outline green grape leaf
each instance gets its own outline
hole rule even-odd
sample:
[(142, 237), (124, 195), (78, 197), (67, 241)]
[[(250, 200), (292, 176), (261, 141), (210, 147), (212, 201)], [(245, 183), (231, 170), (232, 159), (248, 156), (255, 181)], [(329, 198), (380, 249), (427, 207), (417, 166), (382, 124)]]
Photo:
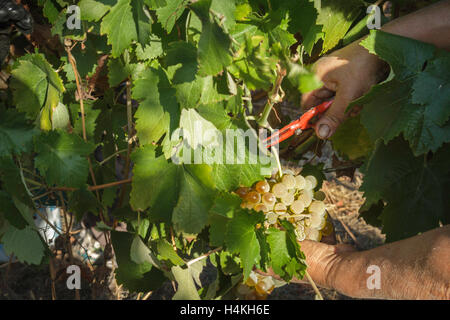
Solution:
[(208, 218), (208, 224), (210, 225), (209, 234), (209, 242), (211, 246), (216, 247), (222, 246), (224, 244), (226, 229), (227, 229), (227, 225), (230, 219), (221, 215), (215, 214), (210, 214)]
[(136, 55), (138, 59), (143, 61), (150, 60), (154, 59), (161, 56), (163, 53), (162, 43), (160, 38), (158, 36), (151, 34), (150, 37), (149, 43), (144, 46), (139, 43), (137, 44), (136, 51)]
[[(94, 137), (98, 118), (101, 111), (100, 109), (93, 109), (94, 105), (88, 100), (84, 101), (85, 121), (85, 126), (87, 139), (91, 139)], [(72, 117), (74, 125), (73, 132), (74, 132), (81, 136), (83, 135), (82, 123), (82, 119), (80, 111), (80, 107), (79, 104), (72, 104), (70, 106)]]
[(171, 32), (174, 26), (176, 21), (180, 18), (183, 13), (185, 9), (186, 4), (186, 0), (166, 0), (166, 5), (159, 7), (156, 11), (157, 16), (159, 21), (164, 29), (169, 33)]
[(365, 127), (362, 126), (360, 116), (356, 116), (348, 119), (341, 124), (333, 135), (330, 140), (332, 141), (334, 149), (351, 160), (355, 160), (367, 156), (373, 148), (373, 144), (371, 140)]
[(6, 254), (9, 255), (13, 254), (20, 262), (24, 262), (32, 264), (39, 265), (44, 257), (45, 252), (45, 248), (41, 238), (38, 233), (29, 226), (28, 226), (23, 229), (17, 229), (11, 225), (7, 229), (5, 233), (2, 238), (2, 243), (4, 247)]
[(112, 47), (111, 55), (116, 58), (120, 56), (130, 45), (134, 41), (138, 40), (138, 35), (135, 22), (133, 15), (132, 8), (130, 4), (130, 0), (118, 0), (117, 4), (115, 4), (107, 15), (102, 19), (100, 31), (102, 35), (106, 34), (108, 38), (108, 42)]
[(375, 54), (390, 64), (395, 74), (398, 79), (405, 80), (408, 78), (421, 72), (426, 61), (432, 58), (435, 50), (434, 46), (420, 41), (376, 30), (371, 30), (370, 35), (359, 43), (371, 53)]
[(450, 56), (447, 52), (439, 51), (435, 59), (429, 61), (423, 72), (419, 73), (413, 85), (413, 90), (411, 99), (414, 104), (425, 106), (429, 111), (429, 116), (436, 124), (441, 126), (448, 121), (450, 115), (450, 111), (448, 107), (450, 104), (450, 76), (447, 72), (443, 72), (443, 70), (450, 70)]
[(98, 201), (94, 194), (85, 187), (84, 187), (70, 193), (69, 196), (68, 207), (71, 213), (75, 213), (77, 219), (80, 221), (87, 212), (96, 213), (101, 206)]
[(150, 15), (146, 8), (145, 9), (144, 0), (132, 0), (132, 4), (133, 16), (136, 26), (137, 36), (137, 40), (143, 47), (149, 42), (151, 31), (151, 22)]
[(81, 0), (78, 4), (79, 8), (80, 6), (81, 18), (82, 20), (91, 21), (98, 21), (110, 10), (111, 6), (110, 3), (113, 1), (107, 0)]
[[(285, 280), (288, 281), (291, 279), (294, 274), (289, 274), (286, 269), (286, 266), (290, 265), (297, 260), (297, 256), (295, 251), (295, 247), (293, 247), (286, 231), (283, 231), (273, 228), (268, 229), (267, 241), (270, 247), (270, 254), (271, 264), (273, 271)], [(298, 265), (299, 269), (301, 269), (301, 265), (299, 262)]]
[(203, 165), (178, 165), (168, 162), (163, 155), (156, 157), (154, 146), (146, 146), (135, 151), (132, 156), (134, 162), (132, 187), (130, 203), (134, 210), (144, 210), (150, 207), (151, 215), (157, 219), (164, 221), (172, 221), (177, 230), (189, 233), (199, 233), (207, 223), (209, 209), (211, 206), (212, 197), (209, 179), (210, 172), (207, 166)]
[(199, 74), (203, 76), (211, 75), (215, 75), (220, 72), (232, 62), (232, 57), (230, 53), (231, 39), (219, 25), (211, 17), (209, 12), (211, 5), (211, 0), (200, 0), (190, 5), (191, 7), (202, 23), (202, 30), (199, 41), (198, 46)]
[(131, 257), (131, 249), (135, 237), (132, 233), (125, 232), (111, 231), (111, 238), (118, 266), (116, 273), (116, 279), (119, 285), (122, 284), (129, 290), (137, 292), (146, 292), (158, 289), (167, 279), (162, 271), (152, 266), (149, 262), (145, 262), (138, 264), (133, 261)]
[(222, 137), (220, 132), (212, 123), (201, 117), (195, 109), (183, 109), (181, 113), (180, 122), (180, 128), (183, 129), (183, 138), (186, 143), (194, 150), (203, 146), (208, 147), (212, 145), (215, 146), (219, 145), (220, 141)]
[(160, 238), (157, 242), (157, 250), (158, 254), (161, 258), (161, 260), (168, 260), (175, 265), (184, 265), (185, 263), (183, 259), (178, 255), (174, 249), (171, 244), (170, 244), (165, 240)]
[(145, 3), (152, 9), (156, 9), (164, 6), (168, 4), (167, 3), (166, 0), (144, 0)]
[(239, 210), (242, 200), (237, 194), (225, 193), (218, 194), (214, 201), (214, 205), (212, 207), (210, 212), (224, 217), (231, 218), (233, 217), (236, 210)]
[(9, 193), (12, 197), (18, 200), (24, 204), (24, 205), (31, 206), (33, 205), (28, 192), (25, 187), (21, 173), (18, 167), (10, 156), (8, 157), (0, 157), (0, 180), (2, 183), (2, 189)]
[(378, 31), (373, 31), (362, 43), (370, 52), (375, 53), (391, 64), (395, 77), (373, 87), (367, 95), (355, 101), (352, 105), (363, 105), (362, 123), (366, 128), (372, 140), (381, 139), (386, 143), (401, 134), (409, 143), (415, 155), (423, 154), (429, 151), (435, 152), (444, 143), (450, 141), (450, 127), (448, 123), (450, 111), (446, 106), (450, 100), (450, 95), (447, 91), (449, 78), (440, 71), (450, 66), (450, 54), (440, 50), (433, 56), (435, 50), (433, 46), (414, 40)]
[(240, 209), (240, 205), (242, 201), (238, 196), (227, 192), (216, 195), (214, 203), (210, 210), (209, 218), (208, 223), (210, 226), (209, 234), (210, 238), (210, 245), (217, 247), (222, 246), (224, 243), (227, 225), (231, 218), (233, 218), (235, 212)]
[(235, 1), (212, 0), (210, 10), (216, 15), (223, 25), (228, 32), (233, 29), (236, 23), (235, 13), (236, 9)]
[[(12, 225), (15, 228), (21, 230), (28, 226), (28, 221), (23, 217), (21, 213), (15, 205), (13, 201), (9, 195), (4, 191), (0, 191), (0, 221), (5, 218), (11, 226)], [(1, 239), (1, 233), (0, 236)], [(1, 221), (0, 224), (1, 226)]]
[(224, 159), (226, 160), (227, 155), (233, 160), (222, 164), (217, 163), (211, 164), (212, 170), (212, 175), (218, 189), (224, 191), (237, 189), (240, 186), (249, 186), (262, 179), (272, 171), (270, 164), (260, 164), (256, 158), (257, 163), (251, 163), (248, 149), (241, 150), (243, 151), (242, 163), (238, 162), (240, 157), (238, 152), (231, 153), (231, 147), (228, 151), (225, 149), (225, 155)]
[[(208, 217), (208, 212), (212, 204), (212, 191), (199, 180), (198, 172), (193, 172), (193, 170), (185, 170), (187, 169), (181, 171), (179, 176), (180, 184), (179, 197), (176, 205), (173, 211), (173, 216), (172, 220), (176, 229), (177, 230), (189, 233), (199, 233), (207, 223)], [(200, 169), (200, 170), (209, 172), (206, 166), (201, 167), (196, 167)]]
[(301, 66), (298, 64), (290, 64), (289, 72), (287, 77), (292, 84), (302, 93), (306, 93), (322, 87), (323, 84), (314, 73)]
[(245, 282), (254, 266), (259, 264), (260, 260), (260, 245), (256, 233), (255, 224), (262, 223), (264, 219), (262, 214), (256, 213), (251, 214), (247, 211), (241, 210), (236, 213), (232, 220), (228, 223), (227, 232), (225, 236), (225, 242), (228, 249), (231, 253), (239, 253), (241, 260), (241, 267), (243, 268), (244, 280)]
[(18, 154), (29, 151), (34, 136), (38, 133), (34, 126), (28, 123), (25, 118), (24, 114), (18, 112), (14, 110), (10, 109), (5, 111), (0, 111), (0, 157), (2, 157), (11, 154)]
[(134, 163), (132, 188), (130, 202), (133, 210), (140, 211), (146, 210), (148, 207), (152, 207), (153, 211), (152, 214), (157, 215), (162, 219), (166, 221), (171, 221), (171, 212), (175, 206), (179, 184), (177, 179), (178, 173), (181, 167), (171, 164), (162, 156), (156, 157), (154, 146), (148, 145), (133, 152), (132, 157)]
[(94, 150), (94, 145), (83, 141), (81, 137), (61, 131), (52, 131), (47, 133), (43, 133), (35, 139), (35, 150), (37, 153), (35, 160), (35, 166), (45, 178), (49, 185), (54, 185), (72, 187), (82, 187), (86, 182), (88, 174), (88, 164), (86, 156)]
[(43, 5), (43, 13), (50, 23), (51, 24), (52, 24), (56, 21), (58, 17), (59, 11), (52, 0), (41, 0), (39, 1), (41, 6)]
[[(195, 77), (198, 68), (197, 57), (197, 50), (193, 45), (188, 43), (184, 41), (179, 41), (170, 43), (168, 48), (166, 52), (166, 57), (165, 62), (167, 66), (174, 66), (171, 68), (177, 68), (172, 78), (172, 83), (177, 84), (194, 81)], [(181, 63), (181, 67), (177, 66)]]
[(195, 286), (194, 280), (189, 269), (184, 269), (178, 266), (173, 266), (171, 271), (178, 285), (177, 290), (174, 296), (173, 295), (173, 300), (200, 300), (200, 297)]
[(364, 2), (357, 0), (338, 1), (328, 0), (321, 0), (321, 8), (317, 20), (317, 24), (323, 25), (322, 30), (324, 34), (322, 52), (322, 54), (334, 48), (344, 36), (350, 28), (353, 22), (358, 17), (360, 13), (364, 12), (366, 8)]
[(14, 101), (18, 110), (26, 113), (28, 118), (35, 119), (39, 114), (41, 108), (46, 104), (56, 106), (59, 101), (54, 100), (65, 91), (62, 81), (59, 76), (52, 67), (41, 54), (29, 54), (22, 57), (19, 61), (18, 65), (13, 69), (12, 73), (13, 77), (11, 81), (11, 87), (14, 91)]
[(140, 236), (136, 235), (134, 239), (133, 240), (130, 251), (130, 257), (133, 262), (139, 265), (142, 264), (149, 263), (155, 267), (159, 268), (160, 267), (160, 263), (150, 249), (145, 245)]
[(449, 168), (443, 168), (443, 159), (448, 159), (448, 149), (442, 148), (425, 167), (423, 157), (415, 157), (405, 141), (399, 137), (386, 144), (379, 144), (374, 153), (365, 165), (364, 170), (365, 178), (361, 189), (364, 193), (366, 200), (364, 208), (368, 208), (379, 204), (380, 199), (387, 203), (378, 219), (382, 222), (383, 227), (382, 231), (386, 234), (386, 242), (396, 241), (439, 226), (439, 221), (444, 221), (448, 215), (448, 209), (446, 185), (449, 178)]
[(53, 108), (52, 113), (51, 121), (52, 123), (52, 128), (53, 130), (58, 129), (66, 129), (70, 123), (70, 119), (69, 112), (66, 106), (60, 102), (59, 102), (56, 107), (57, 108)]
[(108, 81), (111, 88), (116, 86), (129, 77), (134, 80), (138, 78), (143, 72), (146, 68), (144, 64), (138, 63), (125, 63), (120, 59), (108, 59)]
[(135, 114), (137, 134), (142, 145), (150, 144), (159, 140), (164, 133), (171, 135), (173, 130), (178, 127), (180, 116), (180, 109), (175, 96), (175, 91), (169, 82), (165, 73), (162, 69), (155, 69), (149, 68), (143, 72), (141, 78), (135, 81), (132, 97), (140, 102), (139, 108)]

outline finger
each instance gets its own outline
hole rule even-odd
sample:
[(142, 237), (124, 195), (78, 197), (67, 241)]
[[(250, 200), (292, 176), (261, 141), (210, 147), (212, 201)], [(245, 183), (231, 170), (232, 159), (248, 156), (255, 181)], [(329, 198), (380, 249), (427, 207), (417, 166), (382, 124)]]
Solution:
[(334, 96), (335, 93), (327, 88), (326, 87), (322, 87), (322, 88), (303, 94), (301, 100), (301, 105), (303, 109), (308, 109), (317, 105)]
[(315, 125), (315, 128), (317, 136), (322, 139), (327, 139), (333, 135), (339, 125), (345, 120), (347, 116), (345, 112), (349, 103), (353, 100), (349, 96), (338, 91), (335, 98), (333, 103), (326, 113), (319, 119)]

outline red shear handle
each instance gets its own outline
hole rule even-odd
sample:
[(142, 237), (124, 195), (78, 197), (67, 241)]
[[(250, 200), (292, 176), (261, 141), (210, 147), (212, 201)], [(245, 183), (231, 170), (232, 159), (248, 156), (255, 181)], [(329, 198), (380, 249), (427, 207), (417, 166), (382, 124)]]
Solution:
[(327, 110), (331, 105), (334, 102), (331, 100), (332, 101), (327, 101), (309, 110), (305, 113), (304, 113), (300, 119), (299, 128), (303, 130), (313, 127), (310, 121), (313, 117), (319, 114), (322, 114), (327, 111)]

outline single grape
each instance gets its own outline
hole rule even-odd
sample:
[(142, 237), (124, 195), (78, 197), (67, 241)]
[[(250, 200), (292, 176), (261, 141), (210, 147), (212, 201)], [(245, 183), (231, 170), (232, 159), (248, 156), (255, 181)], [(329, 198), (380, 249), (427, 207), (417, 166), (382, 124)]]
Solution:
[(300, 175), (297, 175), (295, 178), (296, 185), (296, 189), (297, 189), (301, 190), (305, 188), (305, 182), (306, 182), (304, 177)]
[(314, 189), (317, 185), (318, 183), (317, 179), (313, 176), (311, 175), (309, 175), (305, 177), (305, 180), (310, 182), (310, 189)]
[(260, 202), (261, 200), (261, 195), (255, 191), (250, 191), (245, 197), (246, 201), (256, 204)]
[(315, 201), (312, 201), (309, 207), (309, 211), (318, 215), (324, 217), (326, 213), (326, 209), (325, 205), (323, 201), (313, 200)]
[(281, 198), (282, 203), (286, 205), (286, 206), (290, 206), (294, 201), (295, 200), (294, 195), (293, 193), (287, 193), (286, 195)]
[(236, 193), (239, 197), (244, 198), (251, 190), (251, 188), (245, 187), (241, 187), (236, 190)]
[(313, 228), (319, 230), (323, 229), (326, 225), (326, 220), (324, 216), (320, 216), (319, 214), (315, 213), (311, 213), (310, 224), (310, 228)]
[(305, 179), (305, 183), (304, 190), (311, 190), (312, 188), (311, 182), (310, 181)]
[(314, 193), (314, 197), (316, 200), (320, 200), (321, 201), (325, 200), (326, 196), (324, 192), (320, 191), (318, 191)]
[(256, 183), (255, 188), (256, 191), (262, 194), (266, 193), (270, 191), (270, 185), (264, 180)]
[(273, 185), (272, 189), (272, 193), (278, 198), (280, 198), (284, 196), (288, 192), (286, 187), (285, 185), (281, 183), (276, 183), (278, 184)]
[(262, 199), (262, 203), (269, 207), (273, 207), (274, 203), (275, 205), (276, 200), (275, 196), (271, 193), (267, 192), (268, 193), (263, 194)]
[(263, 212), (265, 213), (269, 211), (268, 207), (264, 204), (262, 203), (258, 203), (255, 207), (254, 205), (254, 210), (258, 212), (259, 211)]
[(246, 281), (245, 284), (250, 287), (254, 287), (257, 283), (258, 282), (258, 278), (256, 273), (252, 271)]
[(305, 207), (307, 207), (311, 204), (312, 200), (312, 199), (309, 193), (305, 192), (303, 192), (298, 196), (297, 200), (302, 202), (304, 206)]
[(284, 174), (281, 181), (285, 185), (287, 189), (291, 189), (295, 187), (296, 183), (295, 179), (292, 175), (288, 174)]
[(278, 216), (277, 214), (273, 212), (269, 212), (268, 214), (267, 212), (266, 218), (267, 222), (271, 225), (275, 224), (277, 222)]
[(282, 203), (276, 203), (274, 209), (275, 213), (279, 214), (283, 214), (286, 213), (287, 209), (286, 205)]
[(290, 206), (290, 210), (295, 214), (300, 214), (304, 211), (305, 207), (302, 201), (298, 200), (295, 200)]
[(262, 295), (266, 294), (270, 294), (274, 287), (274, 284), (272, 279), (270, 278), (272, 277), (266, 277), (258, 281), (258, 282), (255, 287), (256, 291), (260, 294)]

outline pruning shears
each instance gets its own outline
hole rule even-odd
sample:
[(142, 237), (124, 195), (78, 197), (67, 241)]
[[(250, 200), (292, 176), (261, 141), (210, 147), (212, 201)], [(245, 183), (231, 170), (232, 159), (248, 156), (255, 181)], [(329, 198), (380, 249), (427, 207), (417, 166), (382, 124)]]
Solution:
[(286, 126), (281, 129), (277, 132), (266, 139), (264, 141), (265, 146), (268, 148), (277, 144), (287, 139), (293, 135), (301, 135), (302, 131), (310, 128), (314, 125), (309, 122), (316, 116), (319, 116), (326, 112), (333, 102), (333, 100), (330, 100), (323, 103), (312, 108), (307, 111), (298, 119), (292, 122)]

